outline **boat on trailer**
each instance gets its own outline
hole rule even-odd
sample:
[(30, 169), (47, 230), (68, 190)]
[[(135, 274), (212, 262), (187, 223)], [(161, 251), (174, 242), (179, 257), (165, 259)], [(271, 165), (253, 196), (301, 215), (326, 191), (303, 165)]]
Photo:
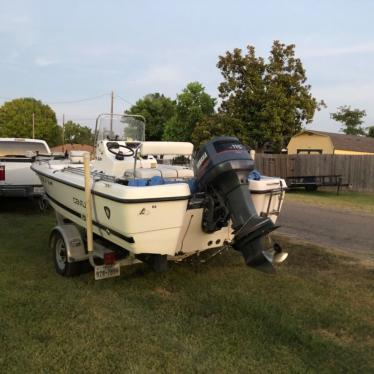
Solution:
[[(276, 220), (282, 207), (286, 186), (284, 179), (265, 177), (248, 178), (254, 167), (254, 160), (245, 147), (235, 137), (217, 137), (206, 143), (194, 154), (192, 144), (187, 142), (166, 142), (144, 141), (145, 122), (142, 116), (101, 114), (96, 121), (94, 158), (90, 161), (84, 153), (72, 152), (67, 160), (40, 160), (33, 163), (32, 170), (37, 173), (45, 189), (45, 197), (56, 212), (57, 224), (51, 233), (50, 244), (54, 254), (56, 272), (66, 276), (77, 275), (87, 267), (87, 262), (94, 266), (96, 279), (118, 275), (120, 265), (142, 261), (148, 263), (157, 271), (166, 270), (168, 260), (180, 260), (196, 253), (212, 249), (220, 250), (229, 245), (235, 250), (241, 252), (247, 265), (268, 272), (273, 271), (273, 264), (281, 262), (288, 256), (277, 243), (273, 243), (269, 235), (276, 227)], [(171, 157), (180, 163), (174, 164), (169, 162)]]

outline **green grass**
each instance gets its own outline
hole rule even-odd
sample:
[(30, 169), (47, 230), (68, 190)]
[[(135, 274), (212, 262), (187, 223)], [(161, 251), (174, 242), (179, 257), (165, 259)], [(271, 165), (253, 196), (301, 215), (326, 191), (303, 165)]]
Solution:
[(130, 372), (134, 373), (157, 372), (217, 372), (222, 373), (275, 372), (373, 372), (374, 325), (373, 270), (351, 259), (326, 252), (319, 248), (283, 241), (290, 253), (289, 259), (274, 276), (262, 274), (246, 267), (238, 254), (232, 251), (216, 257), (206, 264), (193, 261), (189, 263), (173, 264), (167, 273), (157, 274), (141, 266), (126, 269), (119, 278), (95, 282), (91, 273), (75, 278), (62, 278), (54, 272), (50, 252), (47, 247), (48, 235), (54, 223), (52, 214), (42, 215), (33, 212), (30, 205), (23, 210), (18, 200), (11, 204), (0, 201), (0, 367), (2, 373), (23, 372)]
[(327, 189), (323, 190), (322, 189), (314, 192), (308, 192), (304, 190), (293, 190), (287, 193), (286, 200), (294, 201), (298, 201), (310, 204), (340, 208), (351, 210), (365, 211), (370, 213), (374, 212), (374, 193), (367, 193), (347, 191), (341, 191), (339, 195), (336, 194), (336, 190)]

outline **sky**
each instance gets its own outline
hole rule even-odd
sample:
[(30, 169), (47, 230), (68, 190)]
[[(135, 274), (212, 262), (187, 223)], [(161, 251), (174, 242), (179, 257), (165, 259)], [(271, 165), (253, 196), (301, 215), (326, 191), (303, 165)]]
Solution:
[(0, 0), (0, 104), (17, 97), (34, 97), (48, 103), (55, 111), (60, 124), (63, 112), (66, 118), (91, 126), (97, 115), (110, 110), (110, 91), (115, 93), (115, 112), (120, 113), (148, 93), (159, 92), (173, 98), (191, 81), (200, 81), (211, 96), (218, 97), (217, 86), (223, 80), (216, 66), (219, 56), (227, 51), (253, 44), (259, 56), (267, 57), (274, 39), (296, 46), (296, 55), (303, 63), (314, 96), (325, 101), (328, 107), (316, 113), (313, 122), (308, 128), (323, 131), (339, 132), (340, 125), (329, 118), (338, 106), (347, 105), (367, 111), (365, 126), (374, 125), (374, 1), (292, 0), (287, 1), (197, 0), (180, 1), (164, 0), (121, 0), (66, 0), (62, 1), (50, 0)]

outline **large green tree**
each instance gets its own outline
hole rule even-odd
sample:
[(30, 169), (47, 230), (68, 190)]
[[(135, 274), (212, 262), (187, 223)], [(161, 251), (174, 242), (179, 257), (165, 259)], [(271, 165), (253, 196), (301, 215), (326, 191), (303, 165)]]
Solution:
[(193, 132), (192, 137), (192, 141), (197, 148), (203, 143), (209, 140), (215, 136), (234, 136), (238, 138), (244, 144), (249, 145), (248, 133), (242, 121), (235, 118), (230, 117), (223, 113), (218, 113), (211, 116), (207, 116), (201, 119), (196, 126)]
[(366, 111), (358, 109), (353, 109), (348, 105), (338, 107), (336, 112), (330, 114), (331, 118), (336, 121), (341, 123), (343, 127), (341, 129), (345, 134), (350, 135), (365, 135), (365, 131), (362, 126), (364, 122), (364, 118), (366, 117)]
[(64, 141), (65, 143), (76, 144), (87, 144), (91, 145), (93, 143), (93, 139), (94, 137), (92, 131), (89, 127), (81, 125), (72, 121), (67, 121), (64, 125)]
[(147, 94), (144, 98), (139, 100), (131, 107), (127, 113), (132, 114), (139, 114), (145, 117), (146, 121), (146, 125), (145, 130), (146, 140), (150, 140), (157, 141), (161, 140), (164, 132), (164, 124), (168, 121), (176, 114), (176, 102), (160, 93)]
[(224, 113), (243, 122), (246, 129), (252, 146), (261, 149), (266, 142), (271, 142), (274, 148), (279, 150), (288, 143), (290, 137), (301, 130), (304, 125), (312, 121), (315, 111), (325, 105), (323, 101), (318, 101), (311, 95), (311, 86), (306, 83), (307, 79), (305, 70), (300, 59), (295, 57), (295, 45), (286, 45), (278, 41), (274, 41), (267, 61), (261, 57), (257, 57), (253, 46), (248, 46), (246, 54), (243, 54), (241, 49), (235, 49), (231, 52), (227, 51), (224, 56), (220, 56), (217, 66), (220, 70), (224, 80), (218, 87), (219, 95), (222, 100), (219, 111)]
[(0, 137), (13, 137), (32, 138), (32, 119), (34, 113), (35, 127), (35, 138), (46, 140), (49, 145), (53, 146), (61, 143), (61, 129), (57, 124), (55, 112), (47, 105), (33, 98), (19, 98), (5, 103), (0, 108)]
[(198, 82), (190, 82), (181, 93), (177, 95), (176, 106), (176, 114), (165, 124), (165, 128), (163, 136), (163, 140), (182, 141), (191, 141), (194, 130), (197, 124), (204, 116), (208, 116), (213, 114), (216, 100), (207, 93), (205, 92), (205, 88)]

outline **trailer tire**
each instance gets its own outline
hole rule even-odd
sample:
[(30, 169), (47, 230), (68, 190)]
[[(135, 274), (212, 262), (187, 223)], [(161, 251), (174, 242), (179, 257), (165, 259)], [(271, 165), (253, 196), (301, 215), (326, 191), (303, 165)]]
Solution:
[(56, 272), (60, 275), (67, 277), (71, 277), (79, 275), (82, 271), (82, 266), (81, 262), (68, 262), (68, 255), (65, 241), (63, 237), (60, 232), (56, 231), (52, 233), (51, 242), (51, 247), (53, 256), (53, 260)]
[(313, 192), (313, 191), (317, 191), (318, 187), (317, 185), (309, 185), (305, 186), (306, 191)]
[(144, 254), (140, 254), (136, 255), (136, 258), (150, 266), (155, 272), (164, 272), (168, 270), (168, 266), (167, 257), (166, 255), (154, 254), (150, 254), (142, 253)]

